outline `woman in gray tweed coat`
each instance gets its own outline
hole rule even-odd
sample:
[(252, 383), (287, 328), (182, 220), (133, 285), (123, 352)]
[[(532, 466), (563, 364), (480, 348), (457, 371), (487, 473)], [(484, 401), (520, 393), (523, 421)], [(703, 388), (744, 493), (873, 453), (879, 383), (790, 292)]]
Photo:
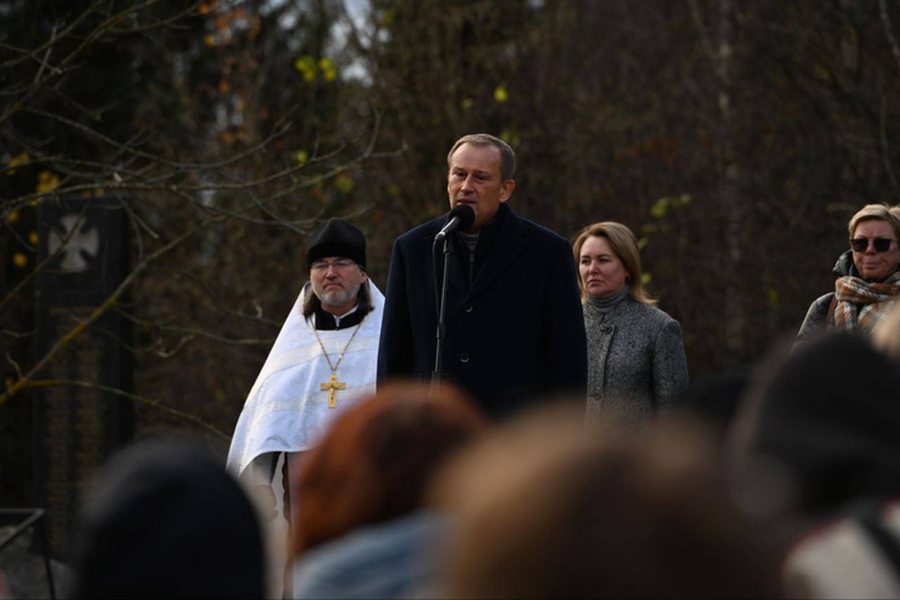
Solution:
[(620, 223), (603, 222), (590, 225), (580, 232), (574, 243), (574, 254), (579, 270), (588, 346), (588, 393), (586, 418), (589, 425), (597, 427), (611, 423), (639, 429), (655, 416), (669, 409), (688, 384), (688, 373), (681, 332), (678, 322), (656, 307), (643, 288), (638, 243), (632, 231)]

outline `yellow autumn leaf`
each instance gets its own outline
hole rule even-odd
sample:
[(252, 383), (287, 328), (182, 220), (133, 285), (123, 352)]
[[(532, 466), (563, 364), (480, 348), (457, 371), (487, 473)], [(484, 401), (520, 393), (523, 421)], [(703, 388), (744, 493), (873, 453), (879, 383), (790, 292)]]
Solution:
[(341, 192), (346, 194), (352, 191), (354, 187), (354, 181), (350, 177), (345, 174), (342, 174), (336, 177), (335, 184), (336, 188)]
[(642, 284), (647, 285), (652, 279), (652, 274), (648, 272), (644, 272), (642, 275), (641, 280), (642, 278)]
[(323, 78), (327, 81), (332, 81), (336, 78), (337, 74), (337, 70), (334, 62), (327, 58), (323, 58), (319, 61), (318, 65), (323, 75)]
[(304, 150), (298, 150), (293, 155), (294, 159), (301, 165), (305, 164), (309, 158), (308, 152)]
[(520, 135), (516, 129), (512, 128), (507, 128), (499, 133), (500, 139), (504, 141), (515, 149), (519, 145), (520, 141)]
[(467, 110), (471, 109), (474, 105), (475, 104), (473, 99), (469, 98), (466, 98), (461, 101), (461, 107), (463, 110)]
[(7, 166), (8, 170), (8, 174), (11, 175), (15, 173), (15, 167), (26, 164), (30, 161), (30, 157), (27, 152), (22, 152), (14, 157), (10, 160)]
[(7, 215), (6, 219), (7, 223), (12, 224), (16, 223), (19, 219), (19, 215), (18, 211), (12, 211)]
[(216, 38), (214, 34), (210, 33), (205, 35), (204, 40), (205, 45), (211, 47), (216, 45)]
[(28, 236), (28, 240), (30, 245), (35, 246), (37, 246), (39, 242), (39, 236), (37, 232), (38, 231), (31, 231)]
[(315, 80), (317, 67), (315, 59), (312, 56), (306, 55), (296, 59), (294, 62), (294, 68), (299, 71), (305, 80), (310, 81)]
[(22, 268), (26, 267), (28, 263), (28, 259), (24, 253), (20, 252), (16, 252), (13, 257), (13, 264), (18, 268)]
[(668, 197), (661, 198), (653, 204), (650, 210), (650, 214), (655, 218), (660, 219), (664, 217), (668, 211), (670, 200)]
[(45, 193), (51, 191), (59, 186), (60, 181), (58, 176), (49, 171), (41, 171), (38, 175), (38, 183), (36, 189), (36, 193)]
[(683, 207), (689, 205), (692, 201), (692, 196), (689, 194), (682, 194), (682, 195), (674, 199), (673, 204), (676, 207)]
[(496, 102), (503, 103), (507, 102), (509, 99), (509, 94), (505, 86), (500, 85), (495, 88), (494, 93), (494, 98)]

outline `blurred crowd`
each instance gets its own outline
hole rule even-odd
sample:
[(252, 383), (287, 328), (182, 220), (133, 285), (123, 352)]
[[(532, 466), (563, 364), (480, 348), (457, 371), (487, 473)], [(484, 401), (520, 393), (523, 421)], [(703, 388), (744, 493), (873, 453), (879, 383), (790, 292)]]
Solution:
[[(195, 444), (172, 440), (145, 441), (123, 452), (108, 465), (86, 507), (74, 559), (77, 576), (73, 597), (272, 597), (271, 581), (287, 581), (280, 594), (288, 598), (538, 597), (897, 597), (900, 593), (900, 407), (900, 362), (864, 337), (835, 333), (808, 341), (791, 352), (776, 352), (754, 372), (698, 382), (673, 411), (642, 430), (606, 428), (601, 436), (585, 428), (583, 402), (560, 400), (491, 425), (460, 392), (445, 386), (439, 394), (412, 383), (389, 386), (345, 412), (292, 475), (300, 492), (286, 568), (266, 542), (266, 529), (250, 496), (217, 460)], [(896, 344), (900, 327), (880, 337)]]
[[(588, 333), (589, 397), (545, 399), (498, 421), (487, 416), (476, 401), (448, 383), (436, 390), (419, 383), (392, 382), (336, 415), (317, 444), (287, 468), (288, 486), (297, 493), (282, 515), (198, 443), (183, 439), (144, 440), (109, 461), (85, 505), (71, 557), (76, 576), (71, 597), (497, 598), (608, 597), (898, 598), (900, 592), (900, 307), (893, 304), (900, 291), (900, 217), (896, 208), (869, 204), (849, 221), (850, 248), (835, 265), (835, 291), (814, 301), (797, 337), (775, 348), (756, 368), (694, 381), (688, 386), (678, 323), (657, 309), (642, 290), (637, 245), (628, 228), (608, 221), (585, 228), (575, 244)], [(608, 342), (611, 326), (635, 335)]]

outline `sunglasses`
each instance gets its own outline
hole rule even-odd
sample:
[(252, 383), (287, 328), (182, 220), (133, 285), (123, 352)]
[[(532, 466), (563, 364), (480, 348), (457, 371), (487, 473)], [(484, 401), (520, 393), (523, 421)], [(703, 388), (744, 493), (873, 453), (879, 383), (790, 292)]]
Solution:
[(882, 253), (888, 251), (895, 240), (886, 238), (876, 238), (871, 240), (867, 238), (856, 238), (850, 240), (850, 245), (855, 252), (862, 253), (867, 252), (870, 240), (874, 248), (877, 253)]

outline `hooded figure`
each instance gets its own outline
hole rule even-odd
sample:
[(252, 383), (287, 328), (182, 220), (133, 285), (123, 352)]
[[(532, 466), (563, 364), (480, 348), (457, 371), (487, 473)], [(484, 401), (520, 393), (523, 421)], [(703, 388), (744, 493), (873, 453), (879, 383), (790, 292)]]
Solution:
[(183, 441), (159, 440), (137, 444), (115, 456), (102, 472), (82, 511), (81, 529), (73, 547), (73, 560), (76, 573), (72, 593), (73, 598), (235, 598), (265, 597), (265, 561), (262, 534), (256, 513), (244, 491), (217, 460), (201, 447)]

